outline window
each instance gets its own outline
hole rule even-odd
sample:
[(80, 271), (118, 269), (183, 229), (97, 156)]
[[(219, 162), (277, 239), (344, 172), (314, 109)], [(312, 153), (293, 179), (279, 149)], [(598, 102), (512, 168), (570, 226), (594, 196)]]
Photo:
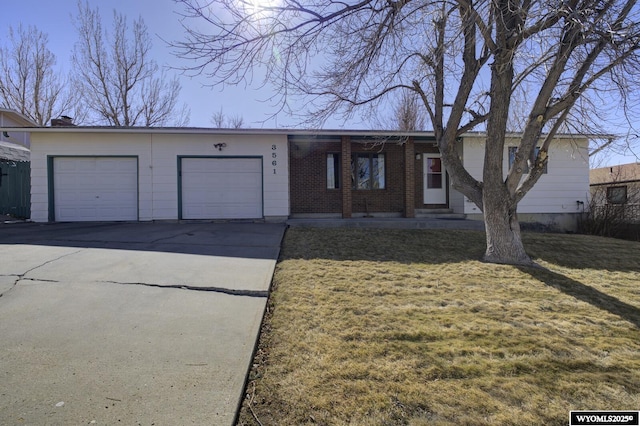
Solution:
[(625, 204), (627, 201), (627, 185), (623, 186), (613, 186), (607, 188), (607, 204)]
[(441, 159), (433, 157), (435, 158), (427, 158), (427, 172), (426, 170), (427, 178), (427, 188), (432, 189), (441, 189), (443, 186), (443, 177)]
[(340, 164), (340, 154), (333, 153), (329, 153), (327, 156), (327, 189), (340, 189), (340, 173), (341, 169)]
[(352, 188), (360, 190), (385, 189), (385, 158), (384, 154), (357, 153), (352, 155), (351, 166)]
[[(515, 161), (515, 157), (518, 147), (509, 147), (508, 149), (509, 161), (509, 169), (510, 169)], [(534, 156), (531, 161), (534, 161), (536, 157), (537, 157), (540, 150), (540, 147), (536, 147), (534, 152)], [(547, 174), (548, 170), (547, 171), (548, 161), (544, 166), (543, 170), (543, 174)], [(529, 173), (529, 169), (528, 165), (526, 165), (524, 170), (524, 174), (528, 174)]]

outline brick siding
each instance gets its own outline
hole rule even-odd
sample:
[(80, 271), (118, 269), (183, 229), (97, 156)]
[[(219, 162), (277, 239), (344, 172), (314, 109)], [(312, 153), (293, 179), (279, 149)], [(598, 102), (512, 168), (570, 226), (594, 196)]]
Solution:
[(342, 189), (327, 189), (327, 153), (341, 153), (341, 145), (339, 141), (333, 142), (311, 141), (291, 141), (290, 146), (290, 182), (291, 214), (316, 213), (342, 213)]
[(291, 213), (342, 213), (342, 191), (338, 189), (327, 189), (327, 153), (340, 153), (341, 147), (340, 142), (296, 142), (289, 142), (289, 171), (290, 175), (289, 190), (291, 198)]
[(413, 138), (408, 138), (408, 139), (404, 147), (404, 160), (405, 168), (404, 172), (405, 180), (405, 212), (404, 217), (411, 218), (415, 217), (415, 146)]
[[(422, 160), (416, 160), (412, 141), (407, 146), (391, 141), (387, 142), (382, 145), (355, 141), (349, 143), (349, 137), (343, 137), (344, 145), (339, 141), (290, 141), (290, 178), (291, 214), (330, 213), (340, 214), (347, 219), (353, 214), (380, 213), (395, 213), (412, 217), (414, 213), (412, 207), (422, 201)], [(352, 153), (385, 153), (385, 189), (375, 190), (351, 190), (350, 163)], [(342, 166), (341, 189), (327, 189), (327, 153), (341, 154)], [(407, 161), (416, 162), (405, 170), (405, 165)], [(413, 193), (412, 188), (421, 191)]]
[[(382, 145), (352, 141), (346, 136), (340, 140), (326, 141), (302, 141), (298, 140), (290, 142), (290, 178), (291, 214), (311, 214), (315, 213), (340, 214), (347, 219), (354, 214), (379, 213), (395, 213), (408, 217), (415, 217), (414, 208), (424, 208), (424, 200), (423, 157), (425, 153), (438, 153), (437, 148), (429, 143), (415, 143), (411, 140), (401, 144), (391, 141)], [(385, 189), (375, 190), (355, 190), (351, 188), (350, 162), (352, 153), (385, 153)], [(327, 189), (327, 157), (328, 153), (341, 154), (341, 180), (339, 189)], [(420, 153), (420, 159), (415, 157)]]

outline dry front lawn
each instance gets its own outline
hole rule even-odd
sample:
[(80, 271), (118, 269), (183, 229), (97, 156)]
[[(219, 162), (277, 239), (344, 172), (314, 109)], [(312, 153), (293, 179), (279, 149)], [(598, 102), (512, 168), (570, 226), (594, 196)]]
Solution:
[(245, 425), (567, 425), (570, 409), (640, 409), (640, 243), (578, 235), (525, 234), (526, 248), (542, 269), (485, 264), (479, 261), (484, 251), (484, 233), (468, 231), (421, 230), (304, 229), (294, 228), (288, 230), (274, 278), (274, 288), (239, 423)]

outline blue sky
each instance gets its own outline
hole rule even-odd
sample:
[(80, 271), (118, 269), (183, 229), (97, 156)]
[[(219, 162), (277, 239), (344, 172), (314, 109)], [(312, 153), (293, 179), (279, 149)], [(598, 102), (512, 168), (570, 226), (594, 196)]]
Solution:
[[(281, 114), (275, 119), (268, 119), (276, 109), (264, 100), (274, 94), (267, 88), (259, 88), (257, 82), (254, 87), (219, 87), (211, 88), (205, 86), (210, 82), (203, 76), (193, 77), (179, 76), (182, 87), (181, 100), (191, 108), (190, 126), (203, 127), (211, 127), (210, 115), (222, 108), (227, 116), (242, 116), (246, 125), (255, 128), (265, 128), (288, 127), (296, 124), (296, 120)], [(59, 67), (67, 73), (70, 68), (69, 61), (73, 47), (77, 39), (76, 31), (72, 23), (72, 16), (77, 15), (77, 0), (17, 0), (5, 5), (0, 16), (0, 44), (4, 44), (9, 25), (16, 27), (21, 23), (25, 26), (34, 25), (49, 36), (49, 47), (57, 57)], [(130, 22), (138, 17), (142, 16), (153, 39), (153, 56), (159, 65), (179, 68), (190, 64), (173, 55), (163, 39), (173, 41), (183, 39), (184, 31), (179, 21), (180, 6), (172, 0), (89, 0), (91, 7), (98, 6), (103, 18), (103, 24), (108, 28), (111, 24), (112, 14), (114, 9), (128, 17)], [(618, 155), (612, 156), (598, 165), (602, 166), (634, 162), (636, 158), (630, 154), (626, 156)], [(326, 122), (325, 128), (338, 128), (342, 127), (361, 128), (362, 124), (352, 123), (343, 124), (341, 120)], [(640, 141), (636, 146), (636, 151), (640, 152)], [(624, 132), (621, 128), (614, 130)]]
[[(260, 100), (270, 97), (270, 91), (256, 87), (234, 87), (224, 89), (204, 87), (208, 82), (205, 77), (191, 78), (179, 75), (182, 87), (181, 100), (191, 108), (190, 126), (199, 127), (211, 127), (211, 115), (222, 107), (226, 115), (231, 116), (239, 115), (244, 118), (245, 124), (255, 128), (264, 127), (270, 128), (291, 125), (295, 122), (284, 116), (279, 116), (277, 120), (260, 123), (270, 116), (274, 109)], [(5, 5), (0, 16), (0, 44), (4, 44), (9, 26), (17, 27), (21, 23), (25, 26), (34, 25), (49, 36), (49, 48), (56, 56), (59, 66), (67, 73), (71, 67), (69, 63), (72, 49), (77, 39), (76, 31), (72, 23), (72, 16), (77, 15), (77, 0), (17, 0)], [(160, 66), (180, 67), (188, 64), (173, 55), (170, 49), (162, 39), (173, 41), (182, 38), (184, 31), (179, 21), (179, 6), (171, 0), (89, 0), (91, 7), (99, 6), (105, 28), (109, 28), (112, 22), (112, 14), (114, 9), (125, 15), (130, 23), (141, 15), (153, 40), (153, 57)]]

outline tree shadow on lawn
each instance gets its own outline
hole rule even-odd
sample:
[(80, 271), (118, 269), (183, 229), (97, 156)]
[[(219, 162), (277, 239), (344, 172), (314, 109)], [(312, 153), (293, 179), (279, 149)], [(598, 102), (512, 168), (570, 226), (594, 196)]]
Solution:
[[(281, 259), (323, 259), (341, 261), (361, 261), (436, 264), (458, 263), (470, 261), (481, 261), (486, 249), (485, 232), (468, 230), (438, 230), (344, 229), (289, 228), (281, 253)], [(640, 243), (591, 236), (525, 232), (523, 238), (526, 252), (534, 259), (540, 259), (553, 264), (574, 269), (592, 268), (605, 271), (640, 272)]]
[(545, 268), (533, 267), (518, 267), (522, 272), (526, 273), (549, 286), (559, 290), (565, 294), (587, 303), (599, 309), (606, 311), (627, 321), (640, 328), (640, 309), (637, 307), (580, 282)]
[(523, 239), (525, 250), (534, 259), (540, 259), (556, 265), (574, 269), (596, 269), (606, 271), (633, 272), (640, 272), (640, 243), (596, 236), (524, 232)]
[[(474, 231), (450, 230), (400, 230), (372, 229), (366, 230), (358, 229), (322, 230), (296, 228), (288, 231), (280, 259), (321, 259), (341, 261), (358, 261), (435, 264), (462, 263), (470, 261), (481, 261), (486, 245), (484, 232)], [(525, 247), (531, 256), (556, 265), (577, 269), (591, 268), (605, 271), (640, 272), (639, 262), (640, 254), (636, 257), (636, 250), (640, 251), (640, 244), (618, 240), (579, 235), (526, 233)], [(640, 309), (615, 297), (561, 274), (542, 267), (517, 267), (520, 271), (570, 296), (618, 316), (640, 328)]]

